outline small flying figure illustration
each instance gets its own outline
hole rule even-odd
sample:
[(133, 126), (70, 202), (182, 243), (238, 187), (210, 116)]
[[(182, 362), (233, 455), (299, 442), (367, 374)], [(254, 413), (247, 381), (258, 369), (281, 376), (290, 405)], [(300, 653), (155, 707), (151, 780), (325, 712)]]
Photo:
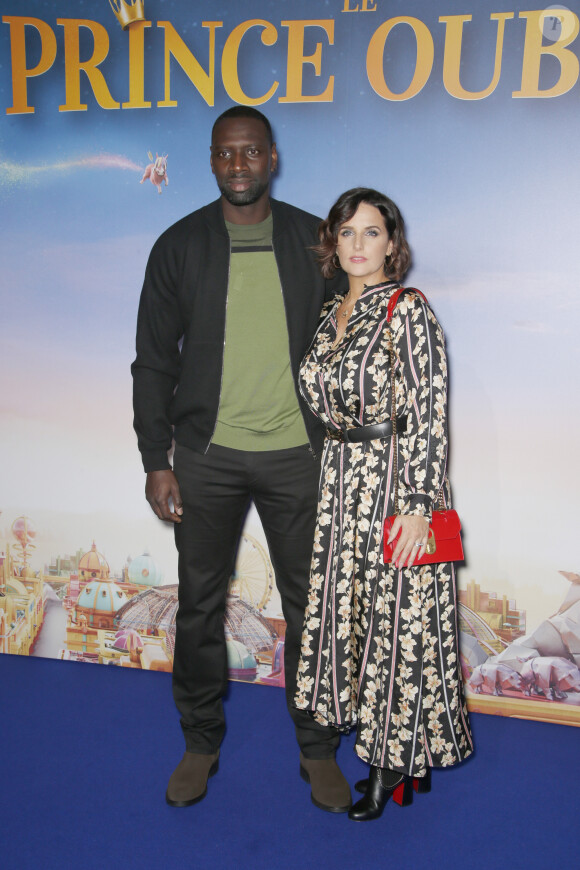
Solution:
[(155, 159), (150, 151), (147, 151), (150, 162), (147, 166), (140, 182), (142, 184), (145, 180), (149, 178), (152, 184), (156, 186), (159, 194), (162, 194), (162, 185), (164, 181), (166, 186), (168, 186), (167, 165), (168, 154), (162, 155), (161, 156), (156, 153)]

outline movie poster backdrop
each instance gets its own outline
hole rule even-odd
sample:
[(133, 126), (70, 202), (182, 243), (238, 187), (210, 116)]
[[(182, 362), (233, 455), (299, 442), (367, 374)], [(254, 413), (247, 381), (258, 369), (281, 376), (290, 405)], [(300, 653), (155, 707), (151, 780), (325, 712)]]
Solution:
[[(577, 540), (579, 327), (577, 212), (579, 193), (579, 3), (544, 6), (511, 0), (493, 4), (484, 0), (220, 0), (3, 0), (0, 33), (0, 200), (2, 209), (0, 343), (0, 651), (162, 671), (172, 669), (177, 575), (173, 531), (154, 517), (143, 497), (144, 479), (132, 426), (130, 364), (133, 358), (136, 311), (146, 260), (153, 241), (169, 224), (218, 195), (209, 164), (210, 128), (218, 114), (236, 102), (260, 107), (272, 121), (280, 157), (273, 195), (323, 216), (341, 191), (356, 185), (374, 186), (390, 195), (403, 210), (415, 259), (408, 283), (425, 291), (446, 331), (450, 361), (451, 475), (456, 506), (463, 522), (466, 559), (459, 572), (462, 662), (471, 709), (580, 725), (580, 575)], [(277, 685), (283, 682), (284, 622), (264, 534), (253, 509), (248, 517), (229, 594), (226, 629), (231, 677)]]

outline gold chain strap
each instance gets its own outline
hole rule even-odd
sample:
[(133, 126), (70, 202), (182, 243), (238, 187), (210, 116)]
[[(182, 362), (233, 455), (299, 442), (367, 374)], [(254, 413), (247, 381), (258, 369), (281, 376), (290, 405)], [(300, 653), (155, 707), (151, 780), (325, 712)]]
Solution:
[(391, 401), (391, 411), (392, 435), (394, 448), (393, 455), (393, 472), (394, 486), (393, 507), (395, 516), (399, 513), (398, 506), (398, 444), (396, 418), (395, 376), (393, 337), (392, 329), (389, 323), (388, 330), (388, 346), (390, 363)]

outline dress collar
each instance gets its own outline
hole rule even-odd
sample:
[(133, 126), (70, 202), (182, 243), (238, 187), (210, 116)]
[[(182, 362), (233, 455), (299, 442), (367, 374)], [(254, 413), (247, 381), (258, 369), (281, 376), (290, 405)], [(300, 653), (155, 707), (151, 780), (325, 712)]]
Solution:
[(374, 285), (364, 285), (364, 289), (359, 298), (369, 295), (378, 291), (384, 291), (394, 289), (399, 286), (398, 282), (394, 281), (384, 281)]
[[(364, 289), (355, 304), (355, 308), (360, 300), (365, 300), (377, 293), (390, 291), (399, 287), (399, 283), (395, 281), (384, 281), (374, 285), (364, 285)], [(348, 294), (348, 288), (345, 292), (339, 293), (335, 296), (335, 304), (333, 307), (335, 311)]]

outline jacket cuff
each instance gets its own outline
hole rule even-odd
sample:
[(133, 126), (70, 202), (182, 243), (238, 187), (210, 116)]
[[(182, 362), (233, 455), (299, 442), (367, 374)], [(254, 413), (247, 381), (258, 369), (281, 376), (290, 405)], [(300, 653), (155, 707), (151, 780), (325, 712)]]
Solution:
[(150, 451), (142, 451), (142, 461), (145, 472), (149, 472), (161, 470), (171, 470), (171, 465), (168, 459), (167, 451), (163, 450), (152, 450)]

